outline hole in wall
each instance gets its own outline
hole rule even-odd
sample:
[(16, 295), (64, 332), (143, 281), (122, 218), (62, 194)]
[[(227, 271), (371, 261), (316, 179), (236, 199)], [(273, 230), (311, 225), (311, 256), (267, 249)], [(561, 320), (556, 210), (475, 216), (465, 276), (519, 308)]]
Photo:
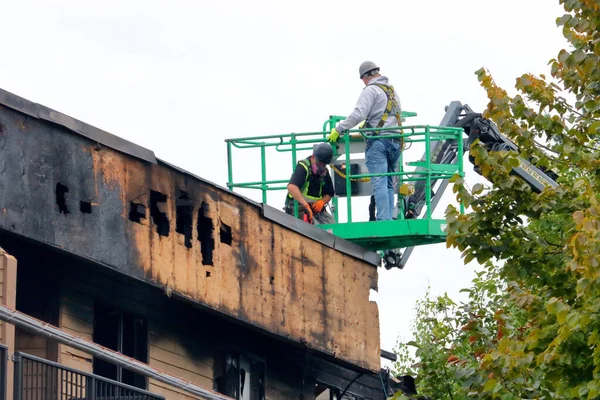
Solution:
[(270, 284), (273, 284), (274, 282), (274, 276), (270, 276)]
[(204, 201), (198, 211), (198, 216), (197, 229), (198, 239), (201, 243), (202, 265), (213, 265), (213, 259), (214, 241), (213, 234), (214, 228), (212, 220), (207, 216), (208, 212), (208, 205)]
[(193, 201), (191, 200), (186, 192), (179, 190), (179, 194), (176, 203), (176, 232), (184, 235), (184, 243), (187, 248), (192, 248), (192, 223)]
[(145, 219), (146, 217), (146, 206), (142, 204), (133, 202), (130, 202), (129, 219), (129, 220), (137, 223), (141, 223), (141, 219)]
[(167, 199), (167, 195), (161, 193), (153, 190), (151, 190), (150, 197), (150, 214), (153, 222), (156, 226), (157, 233), (162, 236), (168, 236), (170, 229), (170, 224), (165, 212), (160, 211), (160, 204), (166, 203)]
[(56, 196), (56, 203), (59, 209), (59, 212), (65, 214), (65, 215), (70, 213), (67, 206), (66, 201), (66, 195), (69, 191), (68, 187), (58, 182), (56, 186), (55, 194)]
[(211, 276), (211, 272), (210, 271), (206, 271), (206, 277), (210, 277)]
[(226, 224), (224, 224), (221, 220), (220, 229), (220, 242), (228, 245), (231, 246), (232, 242), (232, 230), (230, 226)]
[(92, 212), (92, 207), (91, 202), (81, 201), (80, 202), (80, 211), (85, 214), (91, 214)]

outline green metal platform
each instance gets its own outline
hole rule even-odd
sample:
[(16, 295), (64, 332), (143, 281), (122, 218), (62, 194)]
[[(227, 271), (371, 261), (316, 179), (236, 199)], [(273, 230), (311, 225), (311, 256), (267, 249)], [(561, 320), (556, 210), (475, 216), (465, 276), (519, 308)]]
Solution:
[[(419, 161), (408, 161), (404, 159), (404, 151), (401, 151), (397, 172), (381, 174), (360, 173), (356, 174), (347, 173), (345, 177), (345, 196), (340, 198), (337, 193), (332, 201), (335, 224), (314, 225), (337, 236), (374, 251), (393, 249), (446, 242), (446, 220), (432, 219), (431, 194), (432, 185), (436, 180), (449, 179), (456, 175), (464, 176), (463, 165), (463, 132), (462, 128), (415, 125), (399, 127), (396, 134), (384, 136), (402, 140), (404, 145), (425, 144), (425, 157)], [(288, 181), (298, 162), (298, 152), (310, 153), (314, 144), (326, 142), (328, 132), (346, 117), (332, 116), (323, 125), (323, 131), (300, 133), (293, 133), (245, 138), (227, 139), (228, 171), (228, 189), (233, 190), (239, 188), (261, 190), (262, 202), (268, 204), (268, 192), (287, 190)], [(406, 187), (418, 183), (425, 186), (425, 208), (421, 219), (404, 219), (403, 201), (398, 201), (399, 206), (398, 219), (387, 221), (356, 221), (353, 215), (353, 204), (352, 185), (353, 181), (363, 181), (375, 176), (394, 176), (398, 181), (397, 188)], [(355, 129), (342, 136), (334, 146), (334, 160), (345, 165), (353, 163), (352, 157), (364, 152), (365, 140), (381, 138), (383, 136), (370, 136), (379, 129)], [(234, 182), (233, 175), (233, 149), (260, 149), (261, 175), (260, 180), (241, 182)], [(435, 141), (446, 141), (455, 140), (458, 147), (458, 161), (453, 164), (437, 164), (431, 162), (431, 143)], [(281, 174), (281, 179), (267, 179), (267, 171), (273, 171), (272, 167), (268, 169), (266, 161), (268, 149), (280, 154), (290, 154), (288, 166), (279, 164), (274, 168)], [(340, 221), (339, 200), (345, 198), (346, 207), (345, 221)], [(415, 116), (415, 113), (403, 113), (403, 117)], [(271, 205), (281, 210), (282, 205)], [(336, 193), (342, 192), (337, 186)], [(402, 194), (396, 193), (400, 199)]]
[(447, 224), (445, 220), (431, 219), (401, 219), (398, 220), (343, 223), (324, 225), (317, 225), (321, 228), (328, 231), (337, 236), (374, 251), (409, 247), (428, 244), (442, 243), (446, 241), (446, 235), (445, 231)]

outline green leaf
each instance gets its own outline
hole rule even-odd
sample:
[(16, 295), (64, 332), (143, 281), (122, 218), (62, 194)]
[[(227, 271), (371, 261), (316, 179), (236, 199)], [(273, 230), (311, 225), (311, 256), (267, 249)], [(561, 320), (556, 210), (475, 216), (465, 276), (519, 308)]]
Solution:
[(465, 266), (467, 264), (475, 258), (475, 257), (474, 253), (469, 253), (465, 256), (464, 261)]
[(510, 167), (515, 168), (519, 167), (521, 164), (520, 160), (518, 158), (514, 157), (511, 157), (507, 160)]
[(556, 22), (557, 26), (561, 26), (563, 25), (571, 19), (571, 15), (569, 14), (564, 14), (562, 17), (558, 18), (557, 18)]
[(560, 324), (564, 324), (566, 321), (566, 320), (568, 313), (568, 309), (563, 309), (559, 311), (556, 313), (557, 320)]
[(483, 192), (484, 188), (483, 184), (479, 183), (477, 183), (473, 186), (472, 193), (474, 195), (475, 195), (479, 194)]
[(577, 327), (579, 322), (580, 318), (579, 314), (575, 312), (571, 312), (567, 314), (566, 320), (567, 324), (573, 328)]
[(591, 135), (597, 134), (600, 134), (600, 121), (596, 121), (589, 125), (587, 133)]
[(579, 63), (584, 60), (586, 56), (585, 52), (580, 49), (577, 49), (573, 54), (574, 60)]
[(582, 398), (583, 398), (588, 394), (589, 390), (590, 389), (586, 386), (588, 385), (584, 385), (580, 387), (578, 391), (578, 395)]
[(475, 73), (477, 76), (479, 81), (481, 82), (483, 79), (485, 75), (485, 71), (486, 72), (484, 68), (480, 68), (480, 69), (475, 72)]
[(566, 51), (564, 49), (559, 52), (558, 58), (561, 63), (565, 63), (567, 59), (570, 55), (570, 53)]
[(484, 390), (490, 392), (494, 391), (495, 393), (495, 390), (494, 390), (497, 384), (498, 383), (496, 379), (489, 379), (484, 386)]
[(573, 189), (578, 189), (587, 183), (586, 182), (584, 179), (580, 179), (576, 181), (573, 187), (575, 188)]

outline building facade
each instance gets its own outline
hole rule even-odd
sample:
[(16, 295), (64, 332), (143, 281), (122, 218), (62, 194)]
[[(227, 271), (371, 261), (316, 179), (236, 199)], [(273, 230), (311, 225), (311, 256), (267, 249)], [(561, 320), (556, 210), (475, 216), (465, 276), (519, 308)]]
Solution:
[[(134, 359), (190, 383), (236, 399), (310, 399), (337, 398), (360, 399), (385, 399), (386, 384), (380, 366), (378, 306), (369, 299), (369, 291), (376, 288), (379, 256), (263, 204), (259, 204), (155, 158), (153, 152), (53, 110), (0, 90), (0, 247), (16, 260), (15, 284), (3, 281), (4, 305), (10, 308), (12, 295), (16, 310), (85, 340)], [(83, 373), (110, 379), (170, 399), (200, 398), (180, 387), (154, 379), (17, 325), (12, 343), (10, 329), (3, 339), (9, 353), (31, 355)], [(53, 398), (58, 392), (47, 383), (26, 389), (45, 398)], [(22, 378), (20, 392), (39, 375), (39, 371)]]

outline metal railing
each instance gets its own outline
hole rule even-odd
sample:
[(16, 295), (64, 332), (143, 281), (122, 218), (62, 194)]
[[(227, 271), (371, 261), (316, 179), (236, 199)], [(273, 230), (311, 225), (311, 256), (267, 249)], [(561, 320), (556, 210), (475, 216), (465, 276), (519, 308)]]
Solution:
[(163, 400), (166, 398), (141, 389), (92, 374), (76, 370), (45, 359), (22, 353), (15, 353), (15, 371), (14, 400)]
[[(0, 320), (10, 323), (31, 333), (52, 339), (59, 343), (76, 349), (113, 364), (118, 365), (128, 370), (161, 382), (190, 394), (191, 396), (209, 400), (233, 400), (227, 396), (202, 387), (155, 368), (149, 365), (70, 333), (50, 324), (0, 304)], [(162, 397), (132, 388), (142, 394), (148, 394), (150, 399), (161, 399)], [(14, 383), (22, 389), (22, 372), (17, 377), (21, 380)], [(48, 362), (25, 354), (27, 358), (47, 363)], [(60, 365), (56, 366), (69, 370)], [(22, 397), (16, 397), (17, 400)], [(130, 387), (126, 385), (120, 385)]]
[[(358, 140), (376, 139), (398, 139), (404, 143), (424, 143), (426, 156), (424, 161), (405, 163), (410, 166), (421, 167), (422, 171), (412, 170), (407, 172), (404, 168), (403, 151), (401, 153), (396, 172), (373, 174), (351, 174), (348, 170), (345, 176), (347, 211), (347, 222), (352, 222), (352, 205), (351, 184), (352, 180), (368, 179), (372, 177), (397, 177), (400, 187), (405, 183), (413, 184), (417, 182), (425, 186), (426, 218), (431, 218), (432, 209), (431, 204), (432, 183), (438, 180), (449, 179), (456, 174), (464, 177), (463, 166), (463, 142), (462, 137), (464, 133), (463, 128), (420, 125), (385, 128), (385, 130), (399, 132), (382, 136), (372, 136), (373, 132), (381, 131), (381, 128), (359, 129), (350, 130), (337, 142), (345, 144), (345, 151), (338, 160), (346, 164), (351, 163), (350, 142)], [(287, 190), (289, 179), (267, 179), (267, 171), (266, 152), (267, 148), (274, 148), (278, 153), (291, 152), (291, 165), (289, 170), (278, 165), (277, 169), (291, 173), (296, 167), (298, 151), (312, 150), (312, 144), (326, 142), (327, 132), (345, 117), (332, 116), (323, 124), (323, 131), (240, 138), (227, 139), (228, 181), (227, 186), (231, 191), (235, 188), (256, 189), (262, 191), (262, 202), (267, 203), (267, 191)], [(242, 149), (259, 148), (261, 153), (261, 179), (257, 181), (241, 182), (234, 182), (233, 171), (233, 148)], [(436, 164), (431, 161), (431, 143), (435, 141), (447, 141), (455, 140), (458, 147), (458, 162), (454, 164)], [(338, 222), (337, 196), (333, 198), (334, 205), (334, 219)], [(400, 210), (398, 219), (402, 219), (404, 210)], [(297, 204), (295, 204), (295, 214), (297, 209)]]

